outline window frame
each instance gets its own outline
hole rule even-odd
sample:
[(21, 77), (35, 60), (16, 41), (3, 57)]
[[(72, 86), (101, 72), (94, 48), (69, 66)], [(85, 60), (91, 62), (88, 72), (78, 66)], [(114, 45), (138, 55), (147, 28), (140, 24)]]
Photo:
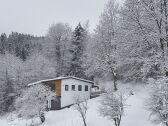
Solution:
[(69, 91), (69, 85), (65, 85), (65, 91)]
[(89, 91), (89, 86), (87, 85), (85, 85), (85, 91)]
[[(75, 91), (75, 85), (71, 85), (71, 90), (74, 91)], [(74, 88), (73, 89), (73, 87), (74, 87)]]
[(78, 85), (78, 91), (82, 91), (82, 85)]

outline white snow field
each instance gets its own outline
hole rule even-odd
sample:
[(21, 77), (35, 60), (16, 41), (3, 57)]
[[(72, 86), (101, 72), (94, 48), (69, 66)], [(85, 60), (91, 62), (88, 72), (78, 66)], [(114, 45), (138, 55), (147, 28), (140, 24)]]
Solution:
[[(134, 95), (129, 96), (126, 103), (127, 105), (125, 109), (125, 113), (122, 119), (121, 126), (160, 126), (162, 125), (157, 125), (151, 122), (150, 117), (150, 112), (146, 110), (145, 105), (146, 98), (148, 97), (147, 89), (143, 86), (137, 86), (123, 85), (121, 89), (120, 87), (120, 92), (125, 93), (123, 92), (128, 92), (133, 89)], [(79, 115), (77, 111), (72, 108), (74, 107), (69, 107), (71, 108), (67, 108), (57, 111), (51, 111), (46, 113), (46, 120), (44, 124), (37, 126), (83, 126), (82, 120)], [(87, 115), (87, 125), (90, 126), (111, 126), (113, 125), (113, 121), (100, 116), (98, 110), (100, 106), (100, 103), (101, 97), (96, 97), (98, 98), (90, 99), (88, 102), (89, 107)], [(0, 121), (0, 126), (29, 126), (28, 124), (32, 121), (20, 120), (16, 119), (13, 121), (9, 121), (2, 119)], [(37, 119), (34, 120), (37, 121)]]
[(0, 119), (0, 125), (3, 126), (10, 126), (7, 121), (8, 120)]
[(150, 118), (150, 113), (147, 109), (147, 107), (145, 107), (145, 104), (149, 95), (147, 92), (148, 92), (146, 88), (144, 88), (146, 87), (142, 88), (138, 91), (136, 91), (134, 95), (130, 96), (126, 103), (128, 105), (125, 110), (125, 115), (123, 117), (121, 124), (121, 126), (159, 126), (161, 125), (157, 125), (153, 123), (152, 122)]

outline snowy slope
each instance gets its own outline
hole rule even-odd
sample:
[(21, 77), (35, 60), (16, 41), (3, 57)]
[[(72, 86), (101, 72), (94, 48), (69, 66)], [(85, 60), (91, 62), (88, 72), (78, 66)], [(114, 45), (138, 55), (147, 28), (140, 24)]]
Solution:
[[(148, 97), (147, 89), (145, 87), (141, 86), (137, 86), (133, 87), (129, 85), (123, 85), (121, 89), (120, 87), (120, 92), (121, 92), (125, 93), (131, 91), (129, 90), (133, 90), (134, 94), (134, 95), (129, 96), (126, 103), (127, 105), (127, 107), (125, 109), (125, 114), (122, 119), (121, 126), (159, 126), (152, 123), (151, 122), (149, 117), (150, 113), (151, 112), (147, 111), (144, 105), (145, 102), (147, 97)], [(62, 110), (56, 111), (51, 111), (46, 113), (46, 119), (45, 123), (40, 126), (83, 126), (82, 121), (78, 112), (71, 107), (72, 108), (66, 108)], [(100, 107), (100, 103), (99, 102), (101, 98), (102, 97), (97, 97), (99, 98), (90, 99), (88, 103), (89, 107), (89, 109), (87, 115), (87, 122), (88, 126), (112, 126), (113, 122), (113, 121), (105, 119), (99, 115), (98, 108)], [(8, 125), (7, 125), (7, 121), (3, 120), (0, 120), (0, 124), (4, 124), (2, 126), (8, 126), (12, 125), (19, 126), (26, 126), (25, 120), (15, 120)]]
[(7, 123), (10, 123), (6, 120), (2, 119), (0, 119), (0, 126), (11, 126)]
[(146, 88), (144, 87), (145, 88), (141, 88), (141, 90), (136, 92), (135, 94), (130, 97), (129, 98), (126, 103), (129, 106), (127, 107), (126, 107), (125, 111), (125, 115), (123, 117), (121, 124), (121, 126), (160, 126), (155, 124), (150, 120), (150, 113), (145, 106), (145, 103), (149, 94), (146, 92), (148, 92)]
[[(63, 126), (83, 126), (82, 121), (80, 117), (80, 116), (77, 111), (73, 109), (73, 107), (69, 108), (68, 108), (58, 111), (52, 111), (47, 113), (47, 119), (45, 123), (45, 124), (42, 125), (44, 126), (56, 126), (54, 125)], [(104, 124), (108, 124), (106, 125), (109, 126), (111, 125), (111, 121), (109, 121), (101, 117), (98, 112), (99, 102), (100, 98), (97, 98), (89, 100), (88, 105), (89, 105), (89, 109), (87, 115), (87, 122), (88, 126), (100, 126), (98, 125), (103, 126)]]

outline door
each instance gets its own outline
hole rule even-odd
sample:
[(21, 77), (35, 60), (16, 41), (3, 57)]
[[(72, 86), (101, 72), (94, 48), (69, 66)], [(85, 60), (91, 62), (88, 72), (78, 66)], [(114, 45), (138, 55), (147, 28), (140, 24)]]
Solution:
[(56, 99), (51, 100), (51, 110), (59, 110), (61, 107), (61, 102), (60, 104), (61, 100), (60, 102), (60, 97), (56, 97), (58, 98)]

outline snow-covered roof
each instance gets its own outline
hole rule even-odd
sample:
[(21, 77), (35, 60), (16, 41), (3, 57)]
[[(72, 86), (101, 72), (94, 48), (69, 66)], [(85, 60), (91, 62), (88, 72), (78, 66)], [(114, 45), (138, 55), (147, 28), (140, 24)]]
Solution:
[(87, 82), (93, 84), (95, 83), (92, 81), (91, 81), (84, 79), (72, 76), (68, 76), (66, 77), (60, 77), (49, 79), (42, 80), (28, 84), (28, 86), (30, 86), (38, 84), (45, 82), (57, 80), (69, 79), (70, 78), (78, 80)]

